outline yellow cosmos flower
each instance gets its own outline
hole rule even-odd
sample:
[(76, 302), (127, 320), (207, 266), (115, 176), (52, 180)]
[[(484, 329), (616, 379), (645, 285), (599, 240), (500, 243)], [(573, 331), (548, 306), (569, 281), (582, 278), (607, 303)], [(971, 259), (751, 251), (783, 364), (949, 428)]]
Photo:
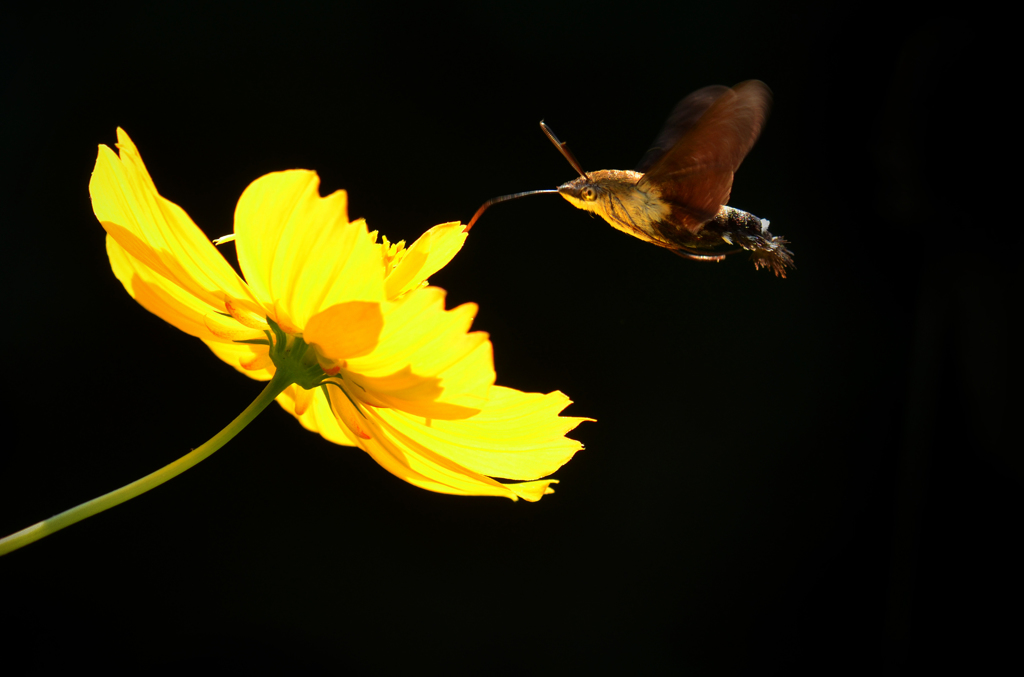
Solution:
[(563, 393), (526, 393), (495, 385), (491, 343), (485, 333), (468, 331), (477, 309), (472, 303), (446, 311), (444, 290), (427, 285), (427, 278), (448, 263), (466, 240), (461, 223), (433, 227), (409, 247), (378, 240), (362, 220), (349, 221), (344, 190), (321, 198), (315, 172), (299, 170), (272, 173), (256, 180), (243, 193), (235, 210), (234, 238), (243, 280), (181, 208), (159, 195), (132, 140), (118, 128), (119, 155), (101, 145), (90, 187), (94, 212), (107, 232), (107, 250), (115, 275), (142, 306), (179, 329), (204, 341), (218, 357), (253, 379), (270, 381), (277, 371), (273, 351), (298, 350), (314, 378), (288, 386), (275, 399), (305, 427), (338, 444), (360, 447), (391, 473), (419, 487), (449, 494), (502, 496), (533, 501), (551, 491), (552, 479), (542, 479), (567, 462), (582, 445), (564, 435), (585, 419), (558, 415), (571, 402)]

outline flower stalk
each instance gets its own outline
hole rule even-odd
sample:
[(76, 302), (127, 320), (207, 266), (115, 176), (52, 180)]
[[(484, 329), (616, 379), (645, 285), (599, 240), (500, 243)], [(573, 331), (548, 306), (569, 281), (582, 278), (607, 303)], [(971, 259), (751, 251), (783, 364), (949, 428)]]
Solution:
[(273, 401), (282, 392), (294, 382), (288, 370), (280, 369), (256, 399), (234, 420), (205, 443), (184, 456), (156, 471), (131, 483), (25, 528), (0, 540), (0, 556), (21, 548), (80, 521), (134, 498), (158, 486), (182, 473), (210, 456), (233, 438)]

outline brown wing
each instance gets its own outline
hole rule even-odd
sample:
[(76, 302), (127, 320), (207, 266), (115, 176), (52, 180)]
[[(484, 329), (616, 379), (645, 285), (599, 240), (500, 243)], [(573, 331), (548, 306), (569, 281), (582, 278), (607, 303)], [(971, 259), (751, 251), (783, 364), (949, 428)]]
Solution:
[[(771, 103), (771, 92), (764, 83), (752, 79), (725, 91), (704, 108), (703, 113), (678, 139), (673, 147), (661, 155), (637, 184), (642, 190), (648, 185), (657, 186), (661, 192), (661, 199), (672, 204), (675, 224), (695, 234), (716, 214), (720, 206), (728, 203), (734, 174), (757, 139), (767, 118)], [(680, 119), (686, 124), (686, 115), (700, 109), (706, 97), (714, 94), (713, 88), (704, 88), (677, 105), (677, 111), (694, 96), (701, 95), (690, 107), (692, 112), (680, 114)], [(656, 145), (663, 139), (673, 135), (666, 129), (659, 135)], [(675, 110), (669, 124), (676, 118)]]
[(727, 86), (718, 85), (703, 88), (692, 93), (678, 103), (674, 108), (656, 139), (635, 168), (637, 172), (645, 173), (649, 171), (665, 153), (672, 149), (683, 135), (692, 128), (714, 102), (724, 94), (730, 91)]

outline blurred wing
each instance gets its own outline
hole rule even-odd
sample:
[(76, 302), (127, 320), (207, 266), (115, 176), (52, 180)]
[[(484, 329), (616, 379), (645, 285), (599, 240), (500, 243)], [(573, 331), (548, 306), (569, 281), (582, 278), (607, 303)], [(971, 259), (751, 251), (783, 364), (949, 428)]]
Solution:
[[(671, 127), (678, 115), (684, 124), (692, 113), (681, 108), (697, 111), (704, 105), (703, 114), (681, 135), (675, 134), (677, 140), (674, 146), (660, 156), (637, 184), (644, 191), (648, 185), (657, 186), (661, 193), (661, 198), (673, 206), (672, 222), (694, 234), (728, 202), (734, 174), (760, 134), (771, 106), (771, 92), (764, 83), (752, 79), (724, 91), (707, 105), (702, 102), (720, 90), (716, 88), (704, 88), (681, 102), (668, 122)], [(674, 136), (667, 128), (659, 136), (656, 144), (665, 138)], [(697, 97), (696, 101), (689, 106), (690, 99)]]
[(636, 171), (643, 173), (648, 172), (666, 152), (673, 148), (681, 137), (692, 128), (714, 102), (724, 94), (730, 91), (726, 86), (718, 85), (703, 88), (692, 93), (678, 103), (673, 110), (651, 147), (645, 154), (636, 167)]

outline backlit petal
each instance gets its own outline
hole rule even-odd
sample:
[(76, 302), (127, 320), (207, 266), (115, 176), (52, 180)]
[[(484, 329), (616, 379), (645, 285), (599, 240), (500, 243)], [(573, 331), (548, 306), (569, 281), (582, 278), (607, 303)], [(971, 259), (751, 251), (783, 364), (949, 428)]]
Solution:
[(551, 479), (520, 483), (504, 483), (468, 468), (454, 460), (449, 447), (435, 444), (431, 447), (421, 445), (407, 435), (410, 430), (408, 425), (394, 427), (387, 423), (382, 415), (388, 410), (369, 410), (367, 414), (367, 421), (372, 433), (371, 439), (361, 441), (359, 446), (365, 450), (384, 468), (398, 477), (414, 485), (436, 492), (460, 495), (499, 496), (516, 500), (520, 498), (531, 501), (539, 500), (545, 493), (554, 493), (548, 486), (555, 481)]
[(301, 333), (312, 316), (334, 305), (354, 301), (379, 302), (384, 300), (383, 269), (381, 258), (362, 221), (348, 222), (346, 192), (337, 191), (326, 197), (319, 196), (319, 179), (314, 171), (292, 170), (267, 174), (248, 186), (239, 200), (235, 214), (236, 247), (240, 266), (253, 292), (284, 330), (290, 333)]
[(307, 343), (316, 346), (320, 354), (332, 361), (338, 361), (361, 356), (368, 354), (377, 346), (384, 322), (380, 304), (360, 301), (351, 301), (337, 304), (312, 316), (305, 326), (304, 339)]
[(559, 482), (556, 480), (548, 479), (528, 482), (516, 483), (507, 483), (503, 485), (515, 493), (518, 497), (531, 502), (539, 501), (543, 495), (553, 494), (554, 490), (549, 486)]
[(126, 251), (111, 235), (106, 238), (108, 256), (113, 271), (130, 295), (144, 307), (187, 334), (206, 340), (216, 341), (219, 337), (210, 331), (203, 319), (216, 312), (214, 308), (186, 289), (157, 273), (150, 267), (145, 265)]
[[(296, 414), (294, 386), (277, 399), (285, 409), (297, 417), (304, 427), (340, 444), (360, 446), (391, 474), (422, 488), (443, 493), (463, 495), (486, 495), (533, 501), (552, 491), (549, 486), (554, 480), (505, 483), (488, 476), (516, 479), (532, 479), (552, 472), (569, 460), (583, 445), (563, 436), (586, 418), (559, 417), (558, 413), (571, 402), (562, 393), (534, 394), (495, 386), (493, 403), (476, 417), (458, 421), (429, 421), (383, 409), (365, 407), (358, 413), (337, 387), (328, 386), (334, 408), (319, 393), (304, 412)], [(352, 433), (351, 424), (360, 433)], [(342, 419), (350, 424), (338, 425)], [(534, 451), (541, 458), (532, 458)]]
[(203, 233), (180, 207), (159, 195), (133, 143), (123, 130), (118, 129), (120, 157), (106, 146), (100, 146), (96, 164), (89, 185), (94, 212), (111, 237), (140, 264), (212, 309), (223, 311), (225, 298), (252, 300), (244, 283)]
[(583, 446), (578, 442), (564, 436), (582, 422), (593, 419), (558, 416), (571, 402), (564, 394), (557, 392), (547, 394), (527, 393), (494, 385), (485, 407), (473, 417), (460, 420), (425, 420), (400, 411), (383, 409), (376, 412), (377, 416), (390, 427), (400, 430), (410, 442), (410, 448), (443, 450), (445, 456), (468, 470), (493, 477), (521, 480), (533, 480), (551, 474), (571, 459)]
[(338, 417), (333, 410), (329, 401), (319, 388), (313, 395), (311, 402), (305, 400), (306, 396), (301, 388), (293, 385), (288, 388), (277, 398), (277, 402), (288, 412), (295, 416), (303, 427), (322, 436), (329, 441), (337, 444), (349, 446), (358, 446), (357, 442), (358, 438), (349, 430), (341, 424)]
[(391, 270), (386, 279), (386, 294), (389, 299), (421, 286), (432, 275), (449, 263), (465, 242), (467, 235), (462, 224), (458, 222), (437, 225), (427, 231), (408, 248), (400, 262)]
[(261, 381), (270, 380), (275, 372), (275, 368), (269, 356), (269, 352), (266, 346), (214, 341), (204, 341), (207, 345), (219, 358), (250, 378)]
[(376, 349), (368, 355), (349, 360), (344, 371), (363, 389), (354, 393), (357, 398), (369, 392), (367, 400), (376, 405), (394, 407), (425, 417), (464, 418), (482, 405), (495, 378), (490, 342), (484, 332), (468, 332), (476, 311), (476, 305), (466, 304), (451, 310), (444, 310), (444, 291), (437, 288), (427, 287), (410, 292), (396, 301), (385, 303), (385, 323)]
[(413, 442), (400, 431), (386, 424), (378, 415), (382, 410), (369, 410), (367, 414), (367, 424), (371, 431), (371, 438), (361, 442), (359, 446), (369, 453), (381, 466), (396, 476), (419, 487), (438, 492), (458, 495), (499, 496), (515, 499), (519, 496), (496, 480), (463, 467), (446, 456), (446, 449), (428, 449)]

